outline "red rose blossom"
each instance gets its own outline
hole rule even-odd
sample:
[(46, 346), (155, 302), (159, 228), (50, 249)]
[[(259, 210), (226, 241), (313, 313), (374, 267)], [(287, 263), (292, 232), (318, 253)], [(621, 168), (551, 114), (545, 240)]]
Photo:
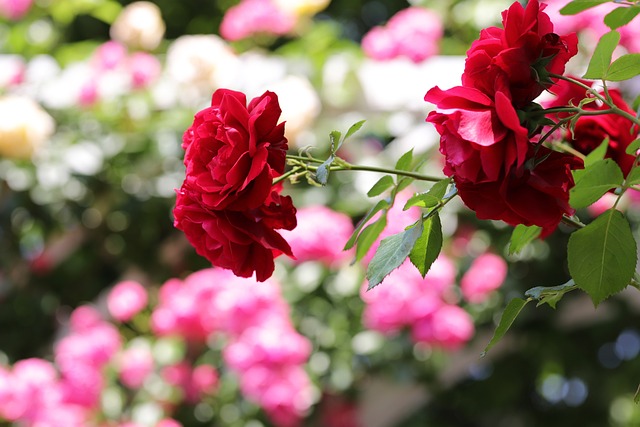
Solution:
[(547, 236), (556, 228), (564, 215), (572, 215), (574, 211), (569, 204), (569, 190), (575, 185), (571, 170), (582, 168), (583, 162), (574, 156), (553, 151), (543, 146), (531, 146), (529, 160), (523, 167), (511, 169), (503, 180), (478, 184), (456, 179), (456, 184), (460, 197), (467, 206), (474, 211), (479, 219), (501, 220), (511, 225), (523, 224), (528, 226), (535, 225), (542, 227), (542, 237)]
[[(629, 172), (635, 160), (635, 156), (627, 154), (626, 150), (630, 143), (639, 137), (639, 129), (631, 121), (617, 114), (606, 114), (591, 116), (581, 116), (576, 122), (573, 133), (567, 129), (562, 136), (570, 142), (573, 147), (583, 154), (588, 154), (600, 145), (608, 137), (609, 143), (605, 157), (613, 159), (620, 167), (625, 177)], [(548, 108), (576, 105), (583, 99), (588, 96), (583, 88), (563, 80), (553, 87), (553, 91), (558, 97), (552, 101), (544, 105)], [(634, 116), (637, 115), (627, 104), (618, 90), (609, 88), (608, 92), (611, 99), (616, 106)], [(582, 108), (589, 111), (607, 110), (609, 107), (598, 101), (594, 101), (583, 106)], [(594, 82), (577, 79), (590, 87)], [(602, 90), (599, 95), (606, 96)], [(554, 113), (549, 116), (554, 119)]]
[(445, 156), (445, 164), (444, 173), (449, 176), (454, 175), (456, 179), (476, 183), (494, 181), (505, 175), (505, 171), (513, 166), (518, 167), (524, 163), (529, 145), (527, 130), (522, 126), (508, 96), (502, 92), (495, 92), (495, 101), (477, 89), (466, 87), (455, 87), (445, 91), (436, 86), (425, 95), (425, 100), (436, 104), (437, 109), (429, 114), (427, 121), (433, 123), (441, 135), (440, 150)]
[(182, 146), (186, 151), (184, 161), (186, 168), (186, 176), (185, 184), (198, 193), (198, 198), (204, 206), (214, 209), (246, 210), (260, 207), (270, 193), (273, 178), (284, 173), (287, 140), (284, 136), (284, 123), (277, 123), (281, 113), (276, 94), (267, 92), (251, 101), (247, 107), (244, 93), (219, 88), (213, 95), (211, 106), (197, 113), (191, 127), (184, 133)]
[(289, 245), (276, 230), (292, 230), (296, 225), (296, 211), (290, 197), (280, 196), (281, 185), (273, 186), (273, 179), (284, 172), (287, 146), (287, 140), (284, 136), (284, 123), (277, 124), (281, 113), (276, 94), (268, 92), (252, 100), (247, 107), (245, 94), (220, 88), (213, 94), (211, 106), (197, 113), (191, 127), (184, 133), (182, 146), (185, 150), (186, 177), (177, 195), (174, 211), (174, 226), (183, 231), (198, 254), (206, 258), (215, 266), (232, 270), (236, 276), (249, 277), (255, 273), (258, 281), (265, 281), (274, 271), (274, 258), (282, 254), (293, 256)]
[(562, 74), (568, 60), (577, 53), (577, 37), (574, 33), (564, 36), (559, 36), (553, 32), (553, 26), (547, 14), (543, 12), (546, 4), (539, 4), (537, 0), (530, 0), (525, 8), (516, 1), (508, 10), (503, 12), (503, 29), (492, 27), (482, 30), (479, 39), (473, 42), (468, 52), (462, 82), (464, 86), (475, 87), (492, 97), (497, 86), (507, 85), (515, 106), (520, 107), (532, 101), (550, 84), (549, 73)]
[(174, 210), (175, 227), (182, 230), (198, 254), (206, 258), (215, 266), (232, 270), (235, 275), (241, 277), (250, 277), (255, 272), (257, 281), (264, 281), (270, 277), (274, 270), (274, 258), (282, 254), (293, 256), (289, 245), (276, 230), (281, 229), (292, 230), (296, 225), (296, 210), (289, 196), (280, 196), (275, 189), (261, 207), (244, 211), (212, 210), (199, 203), (198, 196), (184, 187), (177, 192), (176, 206)]

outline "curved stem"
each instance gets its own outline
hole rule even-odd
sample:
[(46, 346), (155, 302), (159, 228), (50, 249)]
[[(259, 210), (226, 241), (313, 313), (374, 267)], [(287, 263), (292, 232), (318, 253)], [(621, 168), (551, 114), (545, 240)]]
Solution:
[(400, 176), (404, 176), (416, 179), (417, 180), (433, 182), (438, 182), (447, 178), (443, 177), (436, 177), (422, 174), (415, 172), (393, 169), (373, 166), (359, 165), (353, 165), (345, 162), (343, 165), (339, 165), (340, 169), (331, 169), (334, 170), (342, 170), (365, 171), (372, 172), (385, 173)]

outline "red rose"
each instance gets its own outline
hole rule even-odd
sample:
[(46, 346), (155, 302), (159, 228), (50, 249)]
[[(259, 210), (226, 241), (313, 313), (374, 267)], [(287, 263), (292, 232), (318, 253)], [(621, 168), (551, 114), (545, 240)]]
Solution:
[(265, 281), (274, 272), (274, 258), (282, 254), (293, 256), (289, 245), (276, 230), (280, 229), (291, 230), (296, 226), (296, 211), (290, 197), (280, 196), (281, 185), (273, 186), (273, 179), (284, 172), (287, 144), (284, 134), (284, 123), (277, 124), (281, 112), (276, 94), (267, 91), (247, 104), (243, 93), (221, 89), (213, 94), (211, 106), (197, 113), (193, 124), (182, 137), (185, 154), (186, 177), (177, 195), (174, 211), (174, 226), (183, 231), (198, 254), (206, 258), (215, 266), (232, 270), (236, 276), (249, 277), (255, 273), (258, 281)]
[(541, 146), (531, 146), (530, 159), (523, 167), (511, 169), (503, 180), (477, 184), (456, 179), (456, 184), (460, 197), (469, 208), (475, 211), (479, 219), (501, 220), (512, 225), (536, 225), (543, 228), (542, 237), (546, 236), (554, 230), (560, 222), (564, 214), (571, 215), (575, 212), (569, 205), (569, 191), (575, 184), (570, 170), (582, 168), (582, 161), (574, 156), (553, 151)]
[(182, 146), (186, 151), (184, 161), (186, 168), (186, 185), (198, 193), (198, 200), (205, 206), (211, 209), (247, 210), (261, 206), (270, 193), (273, 178), (284, 173), (287, 140), (284, 136), (284, 123), (277, 123), (281, 113), (276, 94), (267, 92), (251, 101), (247, 107), (245, 94), (225, 89), (219, 89), (213, 94), (211, 106), (197, 113), (191, 127), (184, 133)]
[(468, 51), (462, 82), (464, 86), (475, 87), (492, 97), (498, 86), (506, 85), (515, 106), (520, 107), (534, 100), (552, 82), (549, 78), (549, 73), (562, 74), (567, 61), (577, 53), (577, 36), (573, 34), (562, 36), (553, 33), (553, 26), (547, 14), (543, 12), (545, 4), (540, 5), (537, 0), (530, 0), (525, 9), (516, 1), (508, 10), (503, 12), (503, 29), (492, 27), (481, 31), (480, 38), (473, 43)]
[(236, 276), (251, 277), (255, 271), (257, 281), (263, 281), (269, 278), (274, 270), (274, 258), (281, 254), (292, 255), (289, 245), (275, 230), (280, 229), (292, 230), (296, 225), (296, 210), (292, 203), (291, 198), (279, 195), (277, 191), (272, 191), (263, 205), (257, 208), (243, 211), (211, 210), (199, 202), (200, 194), (189, 190), (184, 186), (177, 193), (176, 206), (174, 210), (175, 227), (183, 231), (198, 254), (206, 258), (215, 266), (232, 270)]
[[(631, 121), (617, 114), (605, 114), (593, 116), (583, 116), (578, 119), (574, 128), (573, 137), (570, 129), (564, 132), (563, 137), (570, 142), (573, 147), (584, 154), (588, 154), (596, 148), (608, 137), (610, 142), (605, 156), (614, 160), (620, 167), (625, 177), (632, 167), (636, 157), (626, 153), (626, 149), (632, 141), (638, 138), (639, 130)], [(572, 105), (576, 105), (587, 96), (583, 88), (565, 81), (561, 81), (553, 88), (558, 98), (544, 105), (548, 108)], [(635, 116), (635, 112), (627, 105), (618, 89), (609, 89), (609, 94), (614, 104), (621, 109)], [(583, 105), (584, 110), (596, 111), (609, 109), (609, 107), (597, 101)], [(591, 87), (593, 82), (580, 80)], [(549, 115), (553, 119), (555, 115)], [(604, 96), (604, 92), (599, 93)]]
[(499, 179), (509, 168), (522, 166), (526, 158), (529, 142), (526, 129), (521, 126), (516, 112), (507, 96), (502, 92), (495, 92), (495, 101), (477, 89), (465, 87), (456, 87), (443, 91), (436, 86), (426, 94), (425, 100), (436, 104), (437, 109), (429, 114), (427, 121), (433, 123), (440, 134), (440, 151), (445, 157), (444, 173), (449, 176), (453, 175), (457, 179), (477, 184)]

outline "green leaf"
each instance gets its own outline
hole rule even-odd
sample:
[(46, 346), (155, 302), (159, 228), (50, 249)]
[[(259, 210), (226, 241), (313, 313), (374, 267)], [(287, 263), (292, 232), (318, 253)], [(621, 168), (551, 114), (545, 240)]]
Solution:
[(395, 168), (397, 170), (410, 170), (413, 159), (413, 148), (408, 151), (402, 155), (396, 163)]
[(611, 159), (605, 159), (595, 162), (581, 173), (575, 185), (570, 191), (570, 204), (575, 209), (587, 207), (596, 201), (609, 190), (622, 184), (624, 178), (619, 166)]
[(627, 80), (640, 74), (640, 53), (635, 53), (633, 54), (627, 54), (620, 57), (611, 64), (607, 73), (605, 79), (609, 81), (618, 81)]
[(344, 250), (348, 250), (352, 248), (355, 244), (362, 229), (374, 215), (384, 209), (387, 209), (391, 204), (390, 200), (385, 199), (377, 202), (368, 212), (365, 216), (358, 224), (356, 228), (351, 236), (345, 245)]
[(337, 152), (340, 147), (341, 132), (335, 130), (330, 132), (329, 136), (330, 140), (330, 150), (331, 158)]
[(509, 245), (509, 255), (516, 254), (518, 253), (525, 247), (539, 236), (541, 232), (541, 227), (533, 225), (534, 226), (526, 226), (522, 224), (518, 224), (514, 229), (512, 233)]
[(627, 183), (627, 185), (635, 185), (640, 184), (640, 167), (635, 166), (637, 167), (632, 168), (628, 175), (626, 179)]
[(423, 221), (423, 228), (422, 235), (419, 237), (409, 255), (410, 259), (413, 264), (424, 278), (431, 266), (438, 256), (442, 248), (443, 240), (441, 221), (437, 213)]
[(555, 309), (558, 301), (567, 293), (578, 288), (573, 279), (572, 279), (564, 284), (551, 287), (535, 287), (530, 289), (525, 292), (525, 296), (538, 300), (537, 307), (545, 303)]
[(614, 30), (627, 24), (637, 16), (640, 12), (640, 7), (636, 6), (627, 7), (619, 7), (613, 10), (606, 15), (604, 19), (604, 23), (613, 30)]
[(357, 242), (355, 261), (360, 261), (367, 253), (373, 244), (378, 238), (386, 226), (387, 222), (386, 214), (383, 214), (379, 219), (365, 228), (359, 236)]
[(405, 204), (402, 210), (407, 210), (411, 207), (415, 206), (424, 207), (434, 207), (444, 198), (447, 189), (451, 181), (450, 177), (437, 182), (425, 193), (414, 194)]
[(368, 197), (374, 197), (379, 195), (389, 188), (395, 184), (393, 178), (389, 175), (385, 175), (378, 180), (367, 193)]
[(350, 137), (359, 130), (360, 130), (366, 121), (367, 120), (362, 120), (357, 122), (350, 127), (345, 135), (344, 140), (345, 140)]
[(425, 208), (435, 207), (437, 204), (441, 202), (441, 198), (432, 195), (428, 193), (420, 193), (411, 197), (406, 203), (403, 210), (407, 210), (413, 206), (417, 206)]
[(636, 152), (640, 149), (640, 138), (631, 142), (627, 148), (625, 149), (626, 153), (631, 155), (636, 156)]
[(379, 247), (369, 265), (366, 274), (369, 283), (368, 290), (370, 290), (382, 282), (384, 278), (401, 265), (406, 260), (419, 237), (422, 235), (423, 228), (422, 221), (418, 222), (402, 232), (388, 237), (382, 240)]
[(524, 300), (520, 298), (513, 298), (507, 305), (503, 313), (493, 336), (481, 355), (483, 358), (489, 350), (502, 339), (517, 317), (529, 300)]
[(587, 72), (583, 76), (583, 78), (590, 79), (604, 79), (610, 66), (613, 52), (617, 45), (620, 39), (620, 34), (616, 31), (610, 31), (601, 37), (595, 49), (592, 57), (588, 66)]
[(610, 209), (583, 228), (572, 233), (568, 243), (568, 263), (570, 274), (579, 288), (587, 292), (596, 306), (609, 296), (624, 289), (630, 282), (634, 275), (637, 258), (637, 247), (629, 224), (623, 214), (615, 209)]
[(607, 2), (610, 0), (574, 0), (565, 6), (560, 10), (561, 15), (573, 15), (588, 9), (599, 5)]
[(610, 140), (608, 136), (607, 136), (598, 147), (588, 154), (584, 161), (584, 165), (586, 169), (593, 164), (599, 161), (604, 159), (606, 153), (609, 145)]

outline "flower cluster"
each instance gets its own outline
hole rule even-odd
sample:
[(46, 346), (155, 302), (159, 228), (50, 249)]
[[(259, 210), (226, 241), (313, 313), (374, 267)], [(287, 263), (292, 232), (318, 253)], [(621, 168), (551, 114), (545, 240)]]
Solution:
[(244, 395), (259, 404), (279, 427), (295, 425), (312, 403), (312, 388), (303, 366), (309, 356), (311, 349), (310, 343), (295, 331), (289, 319), (288, 306), (281, 296), (278, 285), (271, 279), (257, 286), (255, 280), (238, 278), (228, 271), (220, 269), (207, 269), (190, 275), (183, 281), (175, 279), (168, 281), (160, 290), (159, 303), (152, 315), (152, 328), (157, 335), (186, 337), (192, 344), (203, 343), (214, 334), (223, 335), (228, 342), (223, 351), (224, 362), (240, 377), (240, 386)]
[(434, 263), (424, 280), (408, 260), (399, 268), (386, 278), (385, 285), (366, 293), (366, 283), (363, 285), (361, 295), (366, 305), (362, 320), (367, 327), (387, 334), (396, 332), (405, 327), (410, 327), (413, 340), (450, 350), (458, 349), (473, 336), (474, 330), (473, 322), (469, 314), (460, 307), (446, 302), (447, 294), (451, 294), (455, 282), (456, 270), (452, 262), (442, 254)]
[(198, 253), (216, 266), (232, 270), (235, 275), (248, 278), (255, 272), (258, 281), (265, 281), (274, 271), (274, 258), (281, 254), (292, 255), (289, 245), (276, 230), (280, 229), (291, 230), (296, 226), (296, 211), (289, 196), (280, 196), (281, 186), (273, 186), (273, 179), (284, 173), (287, 141), (284, 135), (284, 123), (277, 124), (281, 112), (276, 94), (269, 92), (253, 99), (247, 107), (245, 94), (227, 89), (219, 89), (213, 94), (211, 106), (197, 113), (192, 125), (184, 134), (182, 145), (185, 151), (186, 178), (178, 193), (174, 212), (175, 226), (183, 231)]
[(568, 191), (574, 185), (571, 170), (581, 166), (581, 162), (573, 157), (553, 151), (530, 140), (539, 127), (534, 123), (528, 123), (526, 127), (520, 121), (520, 113), (535, 106), (532, 101), (553, 83), (551, 75), (563, 73), (567, 61), (578, 52), (576, 34), (561, 36), (553, 32), (553, 25), (538, 0), (531, 0), (524, 9), (517, 1), (503, 15), (503, 28), (492, 27), (481, 31), (479, 39), (474, 42), (468, 52), (461, 85), (444, 91), (437, 87), (431, 88), (424, 99), (437, 105), (437, 109), (429, 114), (427, 121), (433, 123), (441, 136), (440, 150), (445, 156), (445, 173), (454, 178), (460, 196), (467, 206), (476, 212), (477, 218), (502, 220), (512, 225), (522, 224), (541, 226), (545, 236), (554, 230), (564, 214), (572, 214)]
[(441, 19), (433, 11), (420, 7), (411, 7), (402, 10), (392, 17), (385, 26), (377, 26), (370, 30), (362, 39), (362, 49), (367, 56), (377, 60), (387, 60), (405, 56), (417, 64), (438, 53), (439, 47), (439, 42), (443, 35), (444, 31)]

